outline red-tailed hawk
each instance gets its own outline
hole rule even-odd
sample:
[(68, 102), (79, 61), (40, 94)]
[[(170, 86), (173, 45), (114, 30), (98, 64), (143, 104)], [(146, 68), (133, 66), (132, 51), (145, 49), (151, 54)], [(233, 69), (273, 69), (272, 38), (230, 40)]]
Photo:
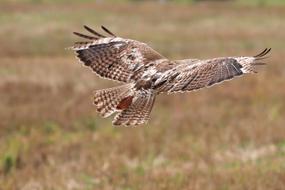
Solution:
[(271, 49), (266, 49), (257, 55), (253, 56), (229, 57), (224, 57), (204, 60), (194, 59), (177, 60), (171, 61), (154, 50), (144, 43), (134, 40), (118, 37), (103, 26), (102, 29), (106, 32), (108, 36), (103, 35), (84, 25), (85, 29), (93, 35), (87, 35), (75, 32), (73, 33), (88, 40), (87, 42), (76, 42), (72, 48), (75, 52), (80, 61), (86, 66), (90, 67), (95, 73), (101, 77), (125, 83), (126, 84), (117, 87), (95, 91), (94, 103), (99, 114), (104, 117), (107, 117), (114, 113), (117, 113), (113, 121), (113, 125), (137, 125), (145, 123), (150, 119), (150, 113), (157, 95), (164, 92), (168, 93), (185, 92), (211, 86), (226, 80), (248, 73), (256, 73), (256, 67), (265, 64), (260, 61), (267, 57), (264, 56), (269, 53)]

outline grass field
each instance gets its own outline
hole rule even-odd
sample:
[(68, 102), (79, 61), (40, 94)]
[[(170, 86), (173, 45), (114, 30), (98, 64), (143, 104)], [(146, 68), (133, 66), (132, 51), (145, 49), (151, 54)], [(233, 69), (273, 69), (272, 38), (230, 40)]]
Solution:
[[(19, 3), (4, 0), (0, 7), (0, 184), (0, 190), (20, 189), (25, 190), (73, 190), (114, 189), (118, 190), (161, 189), (238, 189), (283, 189), (285, 185), (285, 87), (285, 6), (250, 6), (227, 3), (221, 4), (170, 4), (142, 3), (136, 4), (120, 3), (115, 6), (110, 3), (93, 3), (89, 1), (82, 3), (34, 3), (30, 1)], [(100, 25), (104, 25), (116, 34), (124, 37), (136, 39), (147, 43), (170, 59), (197, 58), (207, 58), (234, 55), (254, 55), (267, 47), (272, 47), (272, 52), (267, 65), (256, 75), (250, 75), (206, 89), (192, 93), (158, 97), (148, 125), (135, 128), (116, 128), (111, 125), (111, 118), (105, 119), (99, 118), (92, 104), (92, 90), (114, 86), (118, 84), (100, 79), (86, 68), (77, 63), (72, 52), (64, 49), (80, 39), (72, 35), (72, 31), (82, 31), (83, 23), (99, 29)]]

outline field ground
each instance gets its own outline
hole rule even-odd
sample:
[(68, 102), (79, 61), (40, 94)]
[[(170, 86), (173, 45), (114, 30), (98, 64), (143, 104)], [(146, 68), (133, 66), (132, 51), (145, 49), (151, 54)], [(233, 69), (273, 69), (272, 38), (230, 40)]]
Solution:
[[(10, 3), (6, 1), (0, 7), (0, 161), (0, 190), (19, 189), (23, 190), (38, 189), (58, 190), (101, 189), (135, 190), (140, 189), (263, 189), (282, 189), (285, 185), (285, 45), (285, 7), (271, 6), (240, 6), (229, 4), (197, 4), (189, 6), (183, 5), (146, 3), (134, 4), (121, 3), (116, 6), (109, 4), (82, 3), (56, 4)], [(111, 82), (100, 79), (87, 69), (76, 63), (73, 53), (64, 49), (79, 39), (71, 34), (72, 30), (81, 31), (83, 23), (97, 28), (101, 25), (105, 25), (118, 35), (146, 42), (170, 59), (180, 59), (189, 57), (206, 58), (233, 55), (254, 55), (267, 47), (273, 48), (267, 67), (261, 68), (259, 74), (246, 76), (211, 88), (192, 93), (169, 96), (163, 95), (158, 98), (152, 113), (152, 118), (148, 125), (135, 128), (116, 128), (111, 126), (111, 119), (100, 119), (92, 106), (92, 90), (118, 85)]]

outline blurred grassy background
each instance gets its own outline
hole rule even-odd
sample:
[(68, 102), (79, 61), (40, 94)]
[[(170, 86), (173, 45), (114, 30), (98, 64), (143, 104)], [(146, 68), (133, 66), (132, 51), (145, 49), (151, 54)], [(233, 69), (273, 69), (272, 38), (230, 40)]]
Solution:
[[(285, 185), (285, 66), (283, 62), (285, 58), (285, 6), (282, 0), (266, 0), (211, 2), (201, 1), (174, 1), (162, 3), (153, 2), (103, 1), (82, 1), (12, 0), (2, 0), (0, 8), (0, 179), (0, 189), (71, 189), (117, 189), (122, 190), (155, 189), (282, 189)], [(113, 128), (110, 119), (101, 119), (96, 113), (92, 104), (92, 90), (110, 87), (118, 84), (100, 79), (87, 69), (78, 64), (72, 52), (64, 49), (80, 39), (72, 35), (72, 31), (82, 31), (83, 23), (97, 29), (103, 24), (119, 36), (135, 39), (145, 42), (170, 59), (197, 58), (205, 58), (234, 55), (254, 55), (267, 47), (273, 48), (268, 65), (257, 75), (251, 75), (197, 92), (172, 96), (163, 95), (158, 98), (152, 113), (152, 119), (148, 125), (135, 128)]]

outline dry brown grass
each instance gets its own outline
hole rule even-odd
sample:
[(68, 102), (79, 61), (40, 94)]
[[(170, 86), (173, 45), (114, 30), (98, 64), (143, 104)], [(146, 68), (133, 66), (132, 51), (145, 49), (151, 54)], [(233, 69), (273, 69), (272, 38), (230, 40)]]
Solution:
[[(108, 4), (37, 4), (15, 4), (7, 3), (0, 7), (0, 39), (0, 101), (0, 189), (119, 189), (124, 190), (143, 189), (282, 189), (285, 185), (285, 67), (283, 62), (285, 47), (285, 7), (235, 7), (229, 4), (223, 5), (198, 4), (194, 6), (176, 5), (159, 5), (151, 3), (114, 5)], [(207, 89), (192, 93), (169, 96), (163, 95), (158, 98), (149, 125), (136, 128), (115, 128), (111, 126), (111, 119), (102, 119), (98, 117), (92, 105), (92, 90), (117, 85), (98, 78), (87, 69), (78, 64), (72, 53), (63, 49), (77, 39), (71, 35), (73, 29), (79, 30), (82, 24), (97, 26), (104, 24), (123, 37), (134, 38), (148, 43), (164, 55), (172, 59), (191, 57), (205, 58), (217, 56), (254, 54), (266, 47), (273, 47), (269, 63), (258, 75), (251, 75)]]

